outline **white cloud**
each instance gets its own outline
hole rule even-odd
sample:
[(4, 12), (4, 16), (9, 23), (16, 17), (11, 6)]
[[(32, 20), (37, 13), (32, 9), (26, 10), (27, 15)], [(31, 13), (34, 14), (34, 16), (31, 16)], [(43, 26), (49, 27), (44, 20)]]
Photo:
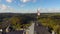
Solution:
[(3, 4), (4, 5), (0, 5), (0, 13), (7, 13), (12, 12), (16, 12), (16, 10), (10, 6), (7, 6)]
[(1, 4), (0, 6), (0, 10), (5, 11), (10, 10), (11, 7), (4, 4)]
[(7, 6), (3, 4), (1, 4), (0, 7), (0, 13), (5, 12), (7, 12), (8, 6)]
[(36, 2), (36, 0), (19, 0), (24, 3), (32, 1), (30, 2)]
[(25, 7), (27, 5), (25, 4), (18, 4), (19, 7)]
[(31, 1), (29, 0), (19, 0), (24, 3)]
[(56, 8), (40, 8), (40, 12), (43, 13), (57, 13), (55, 12), (59, 13), (60, 11), (60, 9)]
[(36, 2), (36, 0), (21, 0), (19, 1), (23, 3), (22, 4), (18, 4), (18, 6), (23, 7), (27, 5), (26, 3), (29, 2)]
[(11, 0), (7, 0), (5, 1), (11, 3), (13, 1)]
[(0, 6), (1, 11), (2, 10), (6, 10), (7, 8), (7, 6), (3, 4), (1, 5)]

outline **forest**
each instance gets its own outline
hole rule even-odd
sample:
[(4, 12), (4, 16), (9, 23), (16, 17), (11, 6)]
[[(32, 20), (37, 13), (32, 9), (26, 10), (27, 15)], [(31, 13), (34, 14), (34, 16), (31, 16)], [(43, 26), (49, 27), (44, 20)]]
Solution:
[[(39, 17), (37, 14), (38, 13), (28, 13), (24, 14), (18, 13), (0, 13), (0, 29), (3, 28), (7, 28), (5, 27), (9, 26), (14, 29), (17, 29), (26, 28), (30, 26), (32, 22), (30, 21), (38, 20), (40, 24), (41, 24), (46, 27), (48, 27), (55, 31), (56, 32), (58, 33), (56, 34), (60, 34), (60, 13), (41, 13)], [(37, 19), (37, 17), (38, 17), (38, 18)]]
[(40, 15), (42, 16), (38, 16), (38, 20), (43, 26), (48, 27), (52, 30), (53, 30), (58, 34), (60, 34), (60, 14), (58, 13), (54, 13), (46, 14), (48, 13), (44, 14), (46, 13), (42, 14)]

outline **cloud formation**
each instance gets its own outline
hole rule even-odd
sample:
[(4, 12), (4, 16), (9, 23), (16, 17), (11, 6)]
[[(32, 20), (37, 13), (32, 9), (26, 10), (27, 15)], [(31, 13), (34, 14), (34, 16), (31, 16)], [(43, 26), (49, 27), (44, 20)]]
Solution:
[(19, 0), (24, 3), (32, 1), (32, 2), (36, 2), (36, 0)]
[(59, 14), (60, 10), (60, 9), (56, 8), (41, 8), (38, 10), (42, 13), (54, 13), (58, 12)]
[(13, 1), (11, 0), (7, 0), (5, 1), (11, 3)]
[(6, 11), (11, 9), (11, 7), (4, 4), (1, 4), (0, 7), (1, 10), (6, 10)]
[(17, 11), (13, 8), (9, 6), (7, 6), (3, 4), (1, 5), (0, 6), (0, 10), (1, 12), (0, 13), (6, 13), (11, 12), (15, 12)]
[(1, 11), (2, 10), (6, 10), (7, 8), (7, 6), (3, 4), (1, 5), (0, 6)]
[(19, 7), (25, 7), (27, 5), (25, 4), (18, 4)]
[(19, 0), (24, 3), (31, 1), (29, 0)]

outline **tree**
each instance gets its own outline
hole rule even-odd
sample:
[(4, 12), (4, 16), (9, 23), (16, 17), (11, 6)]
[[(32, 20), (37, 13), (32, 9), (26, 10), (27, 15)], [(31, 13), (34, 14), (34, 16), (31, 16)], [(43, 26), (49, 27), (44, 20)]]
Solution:
[(21, 22), (19, 18), (14, 16), (11, 18), (10, 19), (11, 25), (12, 25), (14, 29), (19, 29), (21, 26)]
[(60, 21), (56, 19), (54, 19), (50, 17), (46, 18), (41, 18), (40, 17), (39, 22), (43, 24), (41, 25), (48, 27), (48, 26), (54, 30), (56, 33), (57, 31), (60, 26), (59, 23), (60, 25)]

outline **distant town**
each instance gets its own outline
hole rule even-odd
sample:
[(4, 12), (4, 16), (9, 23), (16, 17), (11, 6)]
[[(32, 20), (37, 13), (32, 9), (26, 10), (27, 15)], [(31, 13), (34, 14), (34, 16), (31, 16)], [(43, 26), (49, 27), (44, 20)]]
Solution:
[(37, 10), (37, 13), (24, 13), (26, 14), (20, 13), (0, 13), (0, 34), (60, 34), (60, 13), (39, 13), (41, 12)]

